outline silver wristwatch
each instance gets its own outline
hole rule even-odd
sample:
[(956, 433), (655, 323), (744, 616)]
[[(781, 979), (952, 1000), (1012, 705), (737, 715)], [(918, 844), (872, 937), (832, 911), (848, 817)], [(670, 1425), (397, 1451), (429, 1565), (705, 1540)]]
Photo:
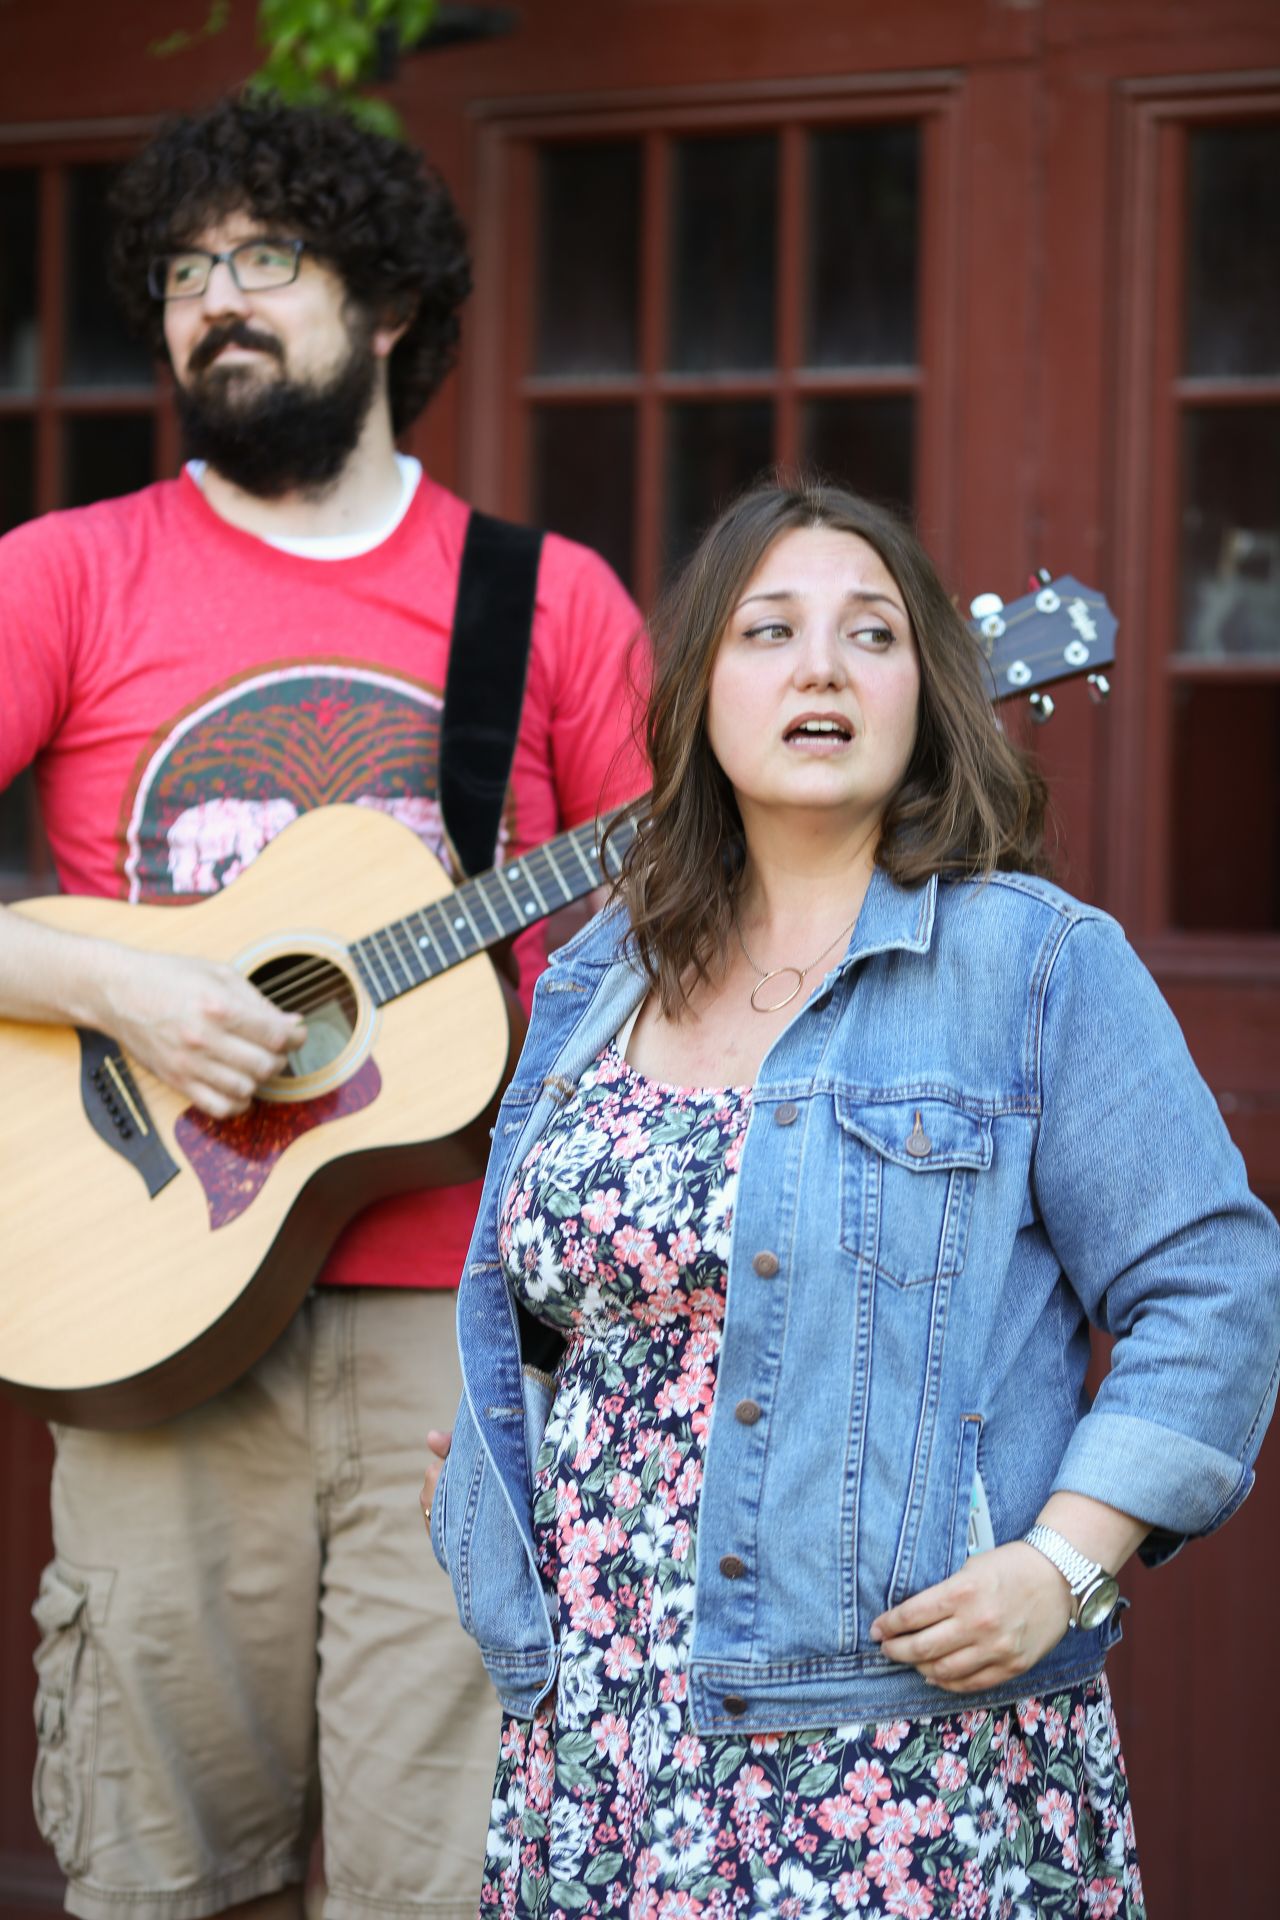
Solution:
[(1102, 1626), (1114, 1613), (1120, 1597), (1118, 1583), (1099, 1563), (1090, 1560), (1057, 1531), (1043, 1523), (1038, 1523), (1022, 1536), (1023, 1540), (1049, 1559), (1066, 1581), (1072, 1594), (1071, 1627), (1092, 1630)]

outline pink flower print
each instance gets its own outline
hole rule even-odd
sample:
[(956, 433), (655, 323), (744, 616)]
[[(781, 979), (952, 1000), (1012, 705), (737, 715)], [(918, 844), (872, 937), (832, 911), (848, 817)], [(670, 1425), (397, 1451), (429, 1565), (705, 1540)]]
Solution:
[(1060, 1712), (1055, 1707), (1047, 1707), (1044, 1715), (1045, 1736), (1051, 1750), (1058, 1751), (1062, 1747), (1066, 1733), (1066, 1724)]
[(667, 1248), (671, 1260), (680, 1266), (691, 1266), (696, 1259), (701, 1249), (701, 1242), (696, 1232), (690, 1226), (685, 1226), (677, 1231), (668, 1235)]
[(517, 1767), (523, 1764), (526, 1747), (526, 1737), (520, 1722), (514, 1719), (507, 1722), (502, 1731), (501, 1746), (502, 1758)]
[(687, 1459), (675, 1482), (675, 1490), (681, 1506), (690, 1508), (696, 1504), (703, 1479), (703, 1470), (700, 1462), (695, 1456)]
[(777, 1734), (759, 1734), (750, 1736), (749, 1745), (751, 1752), (766, 1754), (776, 1752), (780, 1744), (781, 1736)]
[(628, 1909), (628, 1920), (653, 1920), (657, 1912), (657, 1895), (650, 1889), (636, 1890), (632, 1895)]
[(614, 1140), (614, 1154), (620, 1159), (636, 1159), (646, 1152), (651, 1144), (651, 1135), (647, 1130), (638, 1127), (621, 1134)]
[(916, 1809), (907, 1798), (897, 1802), (890, 1799), (880, 1803), (873, 1803), (870, 1812), (872, 1842), (882, 1848), (901, 1846), (905, 1849), (917, 1833)]
[(606, 1190), (598, 1189), (590, 1195), (582, 1210), (583, 1221), (591, 1232), (600, 1235), (611, 1234), (616, 1224), (622, 1191), (618, 1188), (611, 1187)]
[(1044, 1705), (1038, 1698), (1030, 1697), (1019, 1702), (1016, 1708), (1016, 1715), (1020, 1728), (1025, 1735), (1034, 1733), (1044, 1714)]
[(570, 1612), (571, 1627), (577, 1630), (583, 1630), (596, 1640), (612, 1634), (616, 1623), (616, 1609), (614, 1603), (604, 1594), (592, 1593)]
[(961, 1755), (944, 1752), (935, 1760), (933, 1771), (940, 1792), (955, 1792), (964, 1788), (968, 1775), (968, 1763)]
[(609, 1483), (609, 1497), (614, 1506), (624, 1512), (632, 1510), (640, 1504), (642, 1496), (641, 1481), (637, 1475), (627, 1472), (617, 1472)]
[(1102, 1879), (1096, 1878), (1090, 1882), (1085, 1895), (1088, 1920), (1111, 1920), (1120, 1908), (1123, 1897), (1123, 1887), (1112, 1878)]
[(581, 1564), (561, 1566), (557, 1584), (558, 1597), (575, 1613), (590, 1599), (599, 1577), (598, 1570), (590, 1564)]
[(858, 1840), (867, 1829), (868, 1819), (864, 1803), (848, 1794), (839, 1794), (820, 1801), (816, 1816), (818, 1824), (838, 1840)]
[(1074, 1806), (1070, 1795), (1056, 1788), (1051, 1788), (1044, 1794), (1036, 1796), (1036, 1809), (1040, 1816), (1042, 1829), (1046, 1833), (1052, 1831), (1059, 1842), (1065, 1841), (1075, 1822)]
[(901, 1892), (890, 1899), (889, 1912), (906, 1920), (927, 1920), (934, 1911), (933, 1895), (927, 1885), (909, 1878)]
[(673, 1760), (675, 1765), (682, 1770), (693, 1770), (700, 1766), (705, 1756), (705, 1746), (697, 1734), (682, 1734), (676, 1741), (673, 1748)]
[(853, 1770), (845, 1775), (842, 1783), (846, 1791), (865, 1804), (889, 1798), (892, 1790), (891, 1784), (880, 1761), (858, 1760)]
[(1015, 1737), (1010, 1739), (1002, 1765), (1003, 1778), (1011, 1785), (1021, 1785), (1028, 1777), (1031, 1770), (1031, 1764), (1027, 1748), (1023, 1741)]
[[(627, 1753), (630, 1743), (630, 1736), (626, 1721), (616, 1714), (608, 1713), (592, 1723), (591, 1732), (596, 1744), (597, 1752), (616, 1766)], [(598, 1831), (595, 1838), (599, 1841), (600, 1836)]]
[(576, 1483), (558, 1479), (556, 1484), (555, 1511), (558, 1532), (566, 1520), (575, 1521), (581, 1513), (581, 1499)]
[(612, 1234), (611, 1243), (613, 1251), (622, 1266), (638, 1267), (645, 1261), (652, 1258), (655, 1248), (654, 1236), (630, 1223), (626, 1223)]
[(748, 1765), (741, 1768), (733, 1786), (734, 1818), (739, 1822), (753, 1817), (759, 1810), (764, 1800), (772, 1796), (774, 1789), (763, 1768), (755, 1765)]
[(859, 1868), (841, 1873), (832, 1891), (837, 1905), (845, 1912), (852, 1912), (869, 1904), (871, 1893), (870, 1883), (865, 1872)]
[(1076, 1835), (1071, 1834), (1064, 1841), (1062, 1847), (1062, 1863), (1065, 1869), (1073, 1872), (1079, 1870), (1079, 1843)]
[(689, 1521), (679, 1517), (674, 1523), (670, 1557), (677, 1563), (681, 1563), (687, 1558), (692, 1542), (692, 1535)]
[(962, 1733), (966, 1738), (971, 1739), (986, 1723), (989, 1718), (989, 1711), (985, 1709), (971, 1709), (963, 1711), (959, 1717)]
[(904, 1720), (881, 1723), (876, 1727), (873, 1744), (876, 1748), (891, 1753), (896, 1752), (910, 1731), (909, 1723)]
[(806, 1857), (812, 1855), (818, 1848), (821, 1843), (818, 1835), (811, 1832), (803, 1832), (795, 1838), (795, 1845), (797, 1852)]
[(951, 1824), (951, 1816), (941, 1800), (921, 1794), (915, 1802), (915, 1814), (917, 1833), (935, 1839), (948, 1829)]
[(686, 1891), (668, 1891), (662, 1895), (657, 1908), (658, 1920), (697, 1920), (703, 1911), (703, 1902)]
[(892, 1899), (904, 1889), (913, 1859), (911, 1852), (903, 1846), (886, 1845), (872, 1850), (866, 1858), (867, 1871), (870, 1877), (881, 1889), (888, 1899)]
[(554, 1771), (554, 1764), (545, 1725), (535, 1723), (525, 1774), (527, 1803), (532, 1809), (539, 1812), (546, 1812), (550, 1806)]

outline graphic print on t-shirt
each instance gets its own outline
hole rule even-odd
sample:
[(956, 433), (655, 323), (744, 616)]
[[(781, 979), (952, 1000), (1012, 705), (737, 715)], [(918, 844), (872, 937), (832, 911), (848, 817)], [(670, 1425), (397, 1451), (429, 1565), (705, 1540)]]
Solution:
[[(300, 813), (325, 804), (350, 803), (377, 808), (411, 828), (450, 867), (435, 786), (443, 695), (438, 688), (344, 661), (254, 670), (211, 694), (162, 729), (147, 747), (123, 804), (122, 829), (127, 897), (131, 902), (200, 897), (226, 886)], [(511, 823), (503, 819), (497, 858), (501, 857)]]

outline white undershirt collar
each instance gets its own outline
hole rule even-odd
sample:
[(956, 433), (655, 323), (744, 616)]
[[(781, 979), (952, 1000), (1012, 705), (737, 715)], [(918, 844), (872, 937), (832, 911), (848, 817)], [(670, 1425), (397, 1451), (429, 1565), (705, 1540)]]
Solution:
[[(389, 517), (378, 527), (358, 533), (339, 535), (313, 536), (253, 535), (273, 547), (296, 556), (322, 561), (342, 560), (366, 553), (381, 545), (397, 528), (407, 512), (422, 478), (423, 471), (420, 460), (397, 452), (395, 456), (401, 479), (401, 496)], [(203, 493), (203, 477), (208, 463), (193, 459), (186, 464), (186, 470)]]

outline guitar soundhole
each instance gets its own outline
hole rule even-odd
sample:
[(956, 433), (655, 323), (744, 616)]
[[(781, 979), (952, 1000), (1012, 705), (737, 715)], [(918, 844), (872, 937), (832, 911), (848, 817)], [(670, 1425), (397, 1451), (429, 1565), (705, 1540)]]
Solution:
[(349, 1043), (357, 1022), (358, 1008), (354, 987), (345, 972), (324, 957), (310, 952), (276, 955), (249, 973), (252, 983), (277, 1006), (300, 1014), (306, 1022), (307, 1037), (303, 1046), (290, 1055), (282, 1078), (302, 1078), (322, 1071), (340, 1056)]

